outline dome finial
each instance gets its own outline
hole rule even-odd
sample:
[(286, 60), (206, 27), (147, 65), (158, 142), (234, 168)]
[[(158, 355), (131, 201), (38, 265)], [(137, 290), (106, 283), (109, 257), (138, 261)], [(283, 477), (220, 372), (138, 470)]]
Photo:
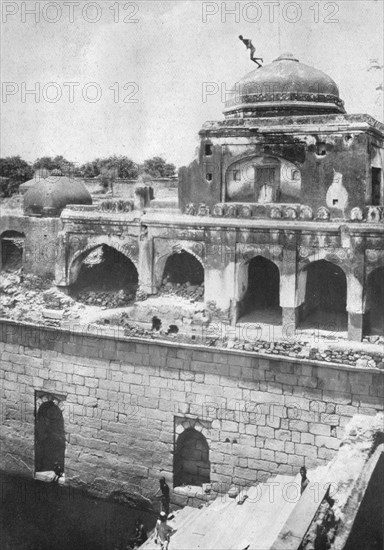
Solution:
[(284, 52), (286, 53), (282, 53), (279, 57), (274, 60), (274, 62), (285, 60), (297, 62), (299, 62), (299, 61), (293, 54), (289, 52)]

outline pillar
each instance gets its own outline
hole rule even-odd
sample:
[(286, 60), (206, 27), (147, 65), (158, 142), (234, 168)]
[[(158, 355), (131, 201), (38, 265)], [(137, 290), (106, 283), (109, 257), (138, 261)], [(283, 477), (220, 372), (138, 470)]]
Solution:
[(153, 238), (149, 234), (147, 226), (141, 226), (141, 231), (139, 241), (139, 260), (138, 264), (139, 286), (140, 289), (148, 294), (155, 294), (156, 292), (155, 277), (153, 271), (154, 267), (153, 242)]
[(364, 290), (362, 281), (364, 280), (361, 272), (359, 278), (357, 278), (355, 273), (351, 273), (347, 278), (347, 300), (348, 322), (348, 337), (350, 340), (361, 341), (363, 337), (363, 325), (365, 309), (364, 298)]
[(283, 251), (283, 258), (280, 276), (280, 305), (282, 308), (282, 321), (283, 327), (291, 327), (296, 328), (299, 322), (300, 312), (300, 305), (304, 302), (305, 294), (305, 273), (298, 275), (297, 270), (297, 250), (292, 248), (285, 248)]

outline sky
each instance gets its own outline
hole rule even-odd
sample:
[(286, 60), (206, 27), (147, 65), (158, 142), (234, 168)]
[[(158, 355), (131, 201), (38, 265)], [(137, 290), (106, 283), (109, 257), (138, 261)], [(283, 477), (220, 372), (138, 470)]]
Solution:
[(198, 143), (198, 132), (206, 120), (222, 120), (225, 94), (240, 78), (255, 68), (237, 35), (253, 39), (257, 55), (264, 58), (264, 64), (270, 63), (283, 52), (291, 52), (302, 62), (322, 70), (336, 81), (348, 113), (367, 113), (383, 121), (383, 93), (378, 89), (383, 77), (383, 2), (379, 0), (304, 1), (204, 2), (194, 0), (129, 2), (124, 0), (13, 1), (1, 0), (2, 14), (1, 53), (2, 66), (1, 131), (0, 153), (1, 157), (17, 155), (32, 163), (37, 157), (61, 155), (78, 164), (109, 155), (126, 155), (138, 163), (157, 154), (180, 167), (193, 159)]

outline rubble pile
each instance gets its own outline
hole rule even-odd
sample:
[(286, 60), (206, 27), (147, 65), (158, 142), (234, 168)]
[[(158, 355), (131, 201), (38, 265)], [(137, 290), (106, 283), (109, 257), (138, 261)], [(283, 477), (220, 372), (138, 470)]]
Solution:
[(0, 276), (0, 317), (27, 322), (36, 322), (52, 326), (59, 326), (62, 319), (77, 315), (79, 308), (73, 299), (60, 292), (52, 286), (52, 279), (39, 277), (31, 274), (24, 274), (21, 269), (15, 272), (2, 272)]
[(354, 366), (360, 368), (373, 368), (384, 369), (384, 354), (372, 353), (368, 354), (361, 351), (332, 349), (320, 350), (303, 342), (288, 343), (278, 342), (259, 341), (256, 343), (247, 343), (234, 341), (230, 341), (226, 344), (228, 349), (235, 349), (284, 356), (336, 363)]
[[(192, 303), (203, 301), (204, 285), (176, 284), (166, 282), (163, 286), (160, 296), (146, 299), (147, 304), (136, 301), (134, 290), (121, 290), (117, 292), (100, 292), (81, 290), (77, 296), (77, 301), (54, 288), (52, 280), (25, 273), (20, 269), (12, 272), (4, 270), (0, 275), (0, 317), (58, 327), (77, 318), (81, 323), (86, 322), (87, 314), (95, 311), (135, 305), (129, 312), (120, 313), (113, 318), (103, 319), (101, 315), (96, 324), (123, 327), (125, 336), (164, 339), (207, 346), (282, 356), (294, 359), (299, 358), (322, 362), (337, 363), (363, 369), (384, 369), (384, 352), (377, 352), (349, 349), (341, 349), (323, 344), (316, 347), (307, 342), (295, 342), (255, 340), (244, 341), (217, 334), (217, 323), (212, 322), (212, 311), (199, 303)], [(155, 317), (159, 317), (160, 329), (151, 328), (149, 321)], [(189, 305), (179, 298), (189, 297)], [(176, 296), (173, 301), (166, 298), (169, 296)], [(142, 314), (148, 322), (141, 322)]]
[(177, 296), (181, 297), (186, 298), (192, 302), (200, 301), (204, 301), (204, 282), (200, 285), (192, 285), (189, 281), (183, 284), (179, 283), (173, 283), (167, 280), (163, 280), (162, 284), (158, 291), (158, 294), (164, 296)]
[(135, 291), (120, 290), (116, 292), (110, 292), (84, 291), (79, 292), (76, 296), (76, 300), (84, 304), (89, 305), (97, 306), (108, 309), (116, 308), (131, 305), (135, 299)]

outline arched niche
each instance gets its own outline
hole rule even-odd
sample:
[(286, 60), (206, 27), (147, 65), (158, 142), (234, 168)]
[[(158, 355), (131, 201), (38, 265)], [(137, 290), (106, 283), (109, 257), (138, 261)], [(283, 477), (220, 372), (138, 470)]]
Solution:
[(172, 283), (177, 283), (182, 284), (189, 282), (193, 285), (201, 285), (204, 281), (204, 267), (199, 259), (194, 255), (184, 250), (181, 250), (168, 256), (165, 261), (162, 276), (162, 281), (167, 280)]
[(21, 268), (23, 264), (25, 235), (21, 232), (12, 230), (7, 230), (1, 234), (0, 240), (1, 254), (1, 268), (10, 271), (15, 271)]
[(196, 427), (189, 426), (179, 434), (176, 441), (174, 457), (174, 487), (185, 485), (200, 486), (210, 482), (210, 473), (209, 446), (206, 438), (202, 432), (196, 429)]
[(300, 168), (294, 164), (279, 157), (265, 156), (260, 156), (256, 157), (250, 157), (241, 159), (231, 164), (226, 171), (225, 180), (225, 200), (228, 202), (241, 202), (267, 204), (274, 203), (300, 203), (301, 185), (301, 175)]
[(271, 324), (281, 324), (280, 291), (280, 272), (278, 266), (272, 260), (268, 259), (261, 255), (257, 255), (244, 264), (242, 264), (238, 270), (238, 278), (242, 278), (237, 283), (243, 289), (241, 298), (238, 309), (238, 316), (240, 321), (255, 322), (265, 322)]
[(306, 265), (305, 270), (305, 295), (302, 307), (301, 316), (302, 322), (309, 328), (329, 329), (336, 331), (346, 330), (347, 324), (347, 278), (343, 269), (334, 263), (326, 260), (317, 260)]
[(63, 404), (51, 396), (45, 396), (36, 401), (35, 436), (35, 472), (48, 472), (53, 471), (56, 462), (64, 472), (65, 461), (65, 433), (63, 413)]
[(70, 270), (70, 279), (72, 287), (72, 291), (76, 291), (84, 289), (97, 291), (110, 290), (129, 290), (135, 293), (138, 283), (138, 272), (135, 264), (128, 256), (119, 250), (113, 247), (103, 243), (90, 248), (75, 257), (71, 265)]
[(367, 278), (366, 285), (365, 305), (364, 332), (366, 335), (375, 336), (384, 336), (384, 267), (379, 267), (370, 272)]

